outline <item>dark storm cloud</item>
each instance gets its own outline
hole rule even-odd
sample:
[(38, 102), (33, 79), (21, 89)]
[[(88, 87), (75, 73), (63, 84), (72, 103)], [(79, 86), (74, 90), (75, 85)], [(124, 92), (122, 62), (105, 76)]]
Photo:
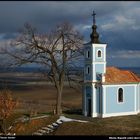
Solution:
[[(67, 2), (54, 2), (56, 1), (50, 2), (24, 2), (20, 1), (22, 2), (0, 2), (0, 15), (1, 19), (0, 26), (0, 31), (1, 33), (6, 32), (15, 32), (19, 29), (18, 28), (22, 27), (25, 22), (29, 22), (41, 30), (46, 30), (52, 26), (56, 24), (65, 20), (70, 21), (76, 24), (81, 24), (79, 23), (85, 24), (91, 20), (91, 13), (94, 8), (99, 14), (97, 15), (102, 16), (118, 11), (118, 7), (119, 8), (119, 10), (122, 4), (121, 3), (115, 4), (113, 2), (109, 4), (102, 2)], [(111, 5), (116, 5), (116, 8), (112, 8), (114, 7)], [(103, 8), (102, 9), (102, 10), (99, 9)], [(108, 12), (111, 11), (113, 12)]]
[(140, 43), (139, 39), (140, 33), (140, 20), (139, 16), (140, 10), (140, 6), (138, 6), (139, 2), (127, 2), (127, 4), (123, 7), (125, 8), (121, 8), (119, 12), (113, 14), (107, 17), (108, 21), (106, 20), (104, 23), (102, 22), (100, 30), (101, 30), (103, 38), (104, 39), (107, 41), (113, 50), (115, 49), (124, 50), (140, 50)]
[[(101, 42), (109, 44), (107, 49), (109, 62), (116, 63), (122, 59), (126, 61), (131, 57), (133, 61), (136, 60), (135, 65), (136, 63), (139, 65), (138, 60), (140, 58), (132, 58), (132, 54), (128, 52), (133, 51), (133, 56), (138, 56), (136, 51), (140, 51), (140, 38), (139, 40), (140, 32), (140, 2), (134, 2), (108, 1), (110, 2), (98, 1), (93, 2), (91, 1), (80, 1), (82, 2), (68, 1), (38, 1), (34, 2), (32, 1), (26, 2), (22, 1), (8, 2), (0, 1), (0, 40), (7, 40), (11, 38), (15, 38), (19, 29), (23, 28), (24, 23), (28, 22), (38, 29), (38, 31), (42, 32), (46, 32), (54, 26), (59, 23), (64, 21), (68, 21), (72, 23), (84, 36), (86, 41), (89, 41), (89, 37), (91, 32), (92, 20), (91, 14), (94, 9), (97, 14), (96, 21), (98, 28), (98, 33), (100, 33), (100, 38)], [(125, 64), (122, 60), (121, 65)]]

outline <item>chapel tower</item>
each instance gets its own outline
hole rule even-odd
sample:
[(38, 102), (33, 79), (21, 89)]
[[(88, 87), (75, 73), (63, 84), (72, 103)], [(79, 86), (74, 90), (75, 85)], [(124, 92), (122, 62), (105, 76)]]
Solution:
[(107, 44), (105, 44), (101, 43), (99, 39), (99, 35), (96, 30), (97, 29), (95, 15), (96, 15), (94, 11), (93, 10), (93, 15), (92, 13), (93, 19), (92, 32), (90, 35), (90, 42), (84, 45), (85, 58), (84, 73), (84, 98), (83, 102), (84, 107), (83, 108), (83, 112), (85, 116), (89, 116), (96, 117), (101, 114), (102, 109), (102, 105), (100, 105), (100, 101), (101, 99), (99, 98), (101, 93), (101, 86), (97, 87), (97, 83), (100, 83), (105, 82), (105, 76), (104, 76), (106, 72), (106, 48)]

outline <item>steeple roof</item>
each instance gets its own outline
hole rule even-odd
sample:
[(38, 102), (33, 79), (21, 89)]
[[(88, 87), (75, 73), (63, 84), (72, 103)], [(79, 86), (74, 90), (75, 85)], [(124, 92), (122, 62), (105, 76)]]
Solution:
[(96, 15), (94, 11), (93, 10), (93, 15), (92, 13), (93, 19), (92, 32), (90, 35), (91, 41), (91, 43), (100, 43), (99, 39), (99, 35), (96, 30), (97, 29), (95, 15)]

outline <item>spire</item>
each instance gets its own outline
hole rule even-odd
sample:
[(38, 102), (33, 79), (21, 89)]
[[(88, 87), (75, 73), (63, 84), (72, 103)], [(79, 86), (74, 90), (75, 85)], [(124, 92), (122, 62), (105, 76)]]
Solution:
[(93, 10), (93, 15), (92, 13), (93, 19), (93, 24), (94, 26), (96, 22), (95, 21), (95, 16), (96, 14)]
[(100, 43), (99, 39), (99, 35), (96, 31), (97, 26), (96, 25), (95, 15), (96, 15), (94, 11), (93, 10), (93, 15), (92, 13), (93, 19), (92, 32), (90, 35), (91, 41), (91, 43)]

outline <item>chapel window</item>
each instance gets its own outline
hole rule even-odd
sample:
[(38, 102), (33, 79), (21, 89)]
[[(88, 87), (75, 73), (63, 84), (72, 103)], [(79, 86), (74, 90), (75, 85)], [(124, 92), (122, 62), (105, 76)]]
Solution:
[(124, 89), (120, 88), (118, 90), (118, 101), (119, 103), (123, 102), (123, 90)]
[(87, 54), (87, 58), (90, 58), (90, 51), (88, 49)]
[(90, 74), (90, 68), (91, 67), (87, 66), (87, 71), (86, 69), (87, 72), (85, 73)]
[(101, 57), (101, 50), (98, 50), (98, 57)]

